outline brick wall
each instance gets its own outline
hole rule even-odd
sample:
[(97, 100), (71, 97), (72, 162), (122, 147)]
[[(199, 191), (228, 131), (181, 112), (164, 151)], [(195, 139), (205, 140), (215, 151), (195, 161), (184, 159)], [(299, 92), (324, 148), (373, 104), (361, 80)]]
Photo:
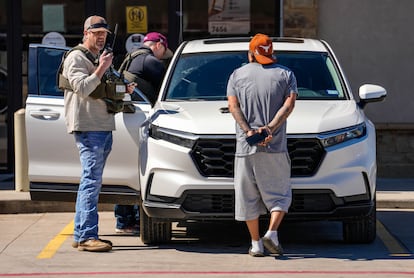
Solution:
[(414, 128), (408, 127), (399, 127), (395, 126), (393, 127), (377, 127), (377, 157), (378, 175), (379, 177), (398, 178), (414, 178)]
[(291, 37), (301, 37), (314, 38), (317, 36), (318, 6), (318, 0), (284, 0), (284, 31), (284, 36)]

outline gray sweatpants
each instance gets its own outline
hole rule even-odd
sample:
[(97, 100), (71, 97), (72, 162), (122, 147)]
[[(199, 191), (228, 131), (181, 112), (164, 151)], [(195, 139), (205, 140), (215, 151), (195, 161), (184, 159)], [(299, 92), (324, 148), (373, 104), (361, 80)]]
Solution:
[(291, 203), (292, 195), (291, 191), (290, 170), (290, 161), (288, 153), (273, 153), (259, 152), (248, 156), (235, 158), (235, 175), (234, 179), (235, 193), (235, 219), (239, 221), (253, 220), (264, 214), (268, 211), (282, 211), (287, 212)]

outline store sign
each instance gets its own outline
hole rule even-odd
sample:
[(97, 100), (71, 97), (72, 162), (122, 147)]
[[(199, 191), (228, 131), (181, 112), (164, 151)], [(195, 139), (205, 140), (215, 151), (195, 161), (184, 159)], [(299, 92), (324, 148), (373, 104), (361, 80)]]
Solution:
[(210, 34), (248, 34), (250, 31), (250, 0), (209, 0), (209, 9), (208, 13), (209, 19), (208, 25)]
[(145, 6), (127, 6), (126, 9), (126, 17), (127, 29), (127, 33), (147, 33), (148, 29), (148, 20), (147, 7)]
[(45, 35), (42, 40), (42, 44), (44, 44), (56, 46), (66, 46), (66, 41), (62, 34), (61, 34), (57, 32), (50, 32), (46, 34)]
[(128, 53), (130, 53), (137, 49), (141, 47), (143, 43), (144, 35), (142, 34), (131, 34), (127, 39), (125, 44), (125, 48)]

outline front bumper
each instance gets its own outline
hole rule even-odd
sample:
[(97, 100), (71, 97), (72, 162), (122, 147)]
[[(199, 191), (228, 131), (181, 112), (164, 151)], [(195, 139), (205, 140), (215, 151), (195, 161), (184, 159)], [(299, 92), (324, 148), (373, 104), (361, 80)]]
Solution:
[[(185, 192), (181, 198), (177, 199), (170, 203), (165, 203), (147, 200), (143, 202), (143, 208), (150, 217), (171, 221), (178, 220), (229, 220), (234, 219), (234, 191), (230, 190), (214, 191), (215, 192), (201, 190), (195, 191), (190, 190)], [(374, 206), (374, 200), (370, 199), (369, 194), (365, 194), (343, 197), (338, 197), (330, 190), (300, 190), (292, 190), (292, 203), (286, 218), (294, 220), (340, 220), (368, 215), (371, 210)]]

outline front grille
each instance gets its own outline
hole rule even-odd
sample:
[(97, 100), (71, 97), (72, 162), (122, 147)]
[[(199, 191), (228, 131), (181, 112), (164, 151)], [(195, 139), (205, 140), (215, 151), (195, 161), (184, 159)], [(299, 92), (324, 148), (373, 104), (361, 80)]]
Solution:
[(199, 139), (196, 144), (191, 153), (191, 155), (198, 169), (203, 176), (210, 177), (233, 177), (235, 145), (235, 139)]
[(287, 142), (289, 154), (291, 161), (291, 177), (298, 177), (311, 176), (315, 174), (321, 163), (325, 154), (325, 150), (318, 139), (314, 138), (288, 138)]
[[(191, 153), (192, 158), (201, 174), (207, 177), (233, 177), (235, 145), (236, 144), (235, 139), (206, 139), (200, 138), (197, 142)], [(325, 151), (317, 138), (288, 138), (288, 149), (291, 160), (291, 176), (296, 177), (311, 176), (315, 174), (321, 163), (325, 153)]]

